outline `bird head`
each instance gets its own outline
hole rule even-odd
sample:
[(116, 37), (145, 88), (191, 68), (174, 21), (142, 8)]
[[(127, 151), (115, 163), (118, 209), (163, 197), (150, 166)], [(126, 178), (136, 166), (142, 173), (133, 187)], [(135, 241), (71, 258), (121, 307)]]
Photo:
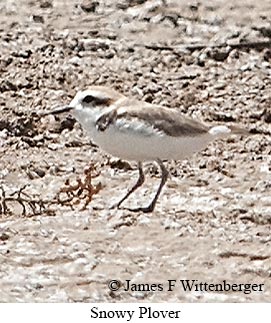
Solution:
[(78, 113), (83, 113), (87, 111), (90, 112), (99, 110), (99, 111), (114, 105), (118, 100), (124, 98), (124, 96), (116, 91), (112, 89), (106, 87), (100, 86), (93, 86), (82, 91), (78, 91), (77, 93), (68, 106), (60, 107), (50, 111), (41, 114), (44, 115), (52, 114), (55, 115), (60, 114), (66, 112), (72, 112), (76, 115)]

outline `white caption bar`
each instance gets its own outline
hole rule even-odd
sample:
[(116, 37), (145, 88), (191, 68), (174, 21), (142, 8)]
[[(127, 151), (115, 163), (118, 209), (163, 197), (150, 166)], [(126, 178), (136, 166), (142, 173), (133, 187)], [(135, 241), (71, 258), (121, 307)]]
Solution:
[(21, 322), (34, 323), (63, 322), (67, 323), (108, 322), (114, 321), (125, 322), (141, 322), (147, 320), (169, 322), (182, 322), (186, 323), (195, 322), (206, 322), (210, 323), (225, 322), (247, 322), (245, 323), (265, 322), (270, 315), (271, 304), (219, 304), (215, 303), (211, 304), (192, 304), (172, 303), (168, 304), (164, 303), (159, 304), (145, 303), (101, 303), (81, 304), (77, 303), (63, 304), (22, 304), (0, 304), (1, 322)]

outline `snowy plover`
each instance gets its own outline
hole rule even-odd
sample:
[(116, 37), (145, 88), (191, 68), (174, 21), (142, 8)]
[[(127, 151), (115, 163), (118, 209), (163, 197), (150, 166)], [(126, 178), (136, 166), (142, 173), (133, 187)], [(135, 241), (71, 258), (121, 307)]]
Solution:
[(195, 120), (189, 118), (175, 110), (129, 98), (107, 87), (93, 86), (83, 91), (79, 91), (67, 107), (59, 108), (44, 114), (59, 114), (64, 112), (71, 111), (95, 143), (106, 152), (122, 159), (138, 161), (139, 177), (136, 183), (116, 205), (118, 207), (138, 188), (144, 183), (144, 176), (142, 165), (143, 161), (156, 161), (160, 167), (162, 173), (160, 185), (154, 197), (149, 206), (132, 210), (136, 211), (151, 212), (155, 207), (157, 200), (166, 181), (168, 176), (168, 172), (162, 161), (165, 160), (179, 160), (187, 158), (192, 154), (201, 150), (211, 141), (215, 139), (232, 133), (237, 134), (246, 134), (248, 131), (232, 126), (226, 126), (222, 125), (209, 127)]

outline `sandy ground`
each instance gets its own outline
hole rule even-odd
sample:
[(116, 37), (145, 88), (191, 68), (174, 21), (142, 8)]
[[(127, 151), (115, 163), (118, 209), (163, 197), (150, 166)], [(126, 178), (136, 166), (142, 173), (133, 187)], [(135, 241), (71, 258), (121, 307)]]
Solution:
[[(271, 136), (271, 48), (271, 3), (267, 0), (221, 1), (217, 0), (196, 2), (179, 1), (131, 0), (80, 1), (70, 0), (16, 1), (0, 1), (0, 34), (1, 42), (0, 65), (0, 222), (0, 302), (139, 302), (269, 302), (271, 298)], [(100, 84), (112, 87), (133, 97), (177, 109), (208, 124), (233, 123), (249, 129), (253, 134), (248, 137), (235, 136), (212, 143), (206, 149), (189, 160), (166, 163), (171, 175), (153, 214), (134, 213), (126, 210), (109, 210), (110, 206), (121, 197), (137, 178), (136, 165), (115, 159), (101, 151), (89, 140), (73, 118), (37, 117), (37, 112), (68, 103), (77, 91), (91, 84)], [(90, 163), (95, 164), (98, 175), (92, 182), (95, 187), (100, 181), (102, 188), (84, 211), (80, 205), (58, 204), (55, 198), (67, 179), (76, 184), (76, 178), (84, 178), (83, 171)], [(184, 292), (178, 283), (172, 292), (166, 289), (168, 279), (177, 280), (193, 279), (199, 282), (240, 284), (247, 283), (264, 284), (263, 292)], [(142, 206), (148, 203), (159, 182), (159, 174), (155, 165), (145, 164), (147, 180), (144, 186), (127, 201), (126, 206)], [(128, 280), (135, 284), (162, 284), (165, 289), (150, 291), (147, 287), (126, 291), (122, 285), (118, 291), (109, 291), (108, 282), (115, 279), (123, 283)], [(232, 46), (211, 47), (226, 43)]]

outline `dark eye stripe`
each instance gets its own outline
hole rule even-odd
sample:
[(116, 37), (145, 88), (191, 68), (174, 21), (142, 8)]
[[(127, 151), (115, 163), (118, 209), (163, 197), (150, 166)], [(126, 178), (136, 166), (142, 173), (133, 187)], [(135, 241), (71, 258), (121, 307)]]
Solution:
[(84, 97), (82, 101), (84, 103), (90, 103), (94, 101), (95, 99), (93, 96), (89, 95), (88, 95)]
[(91, 95), (87, 95), (82, 99), (82, 103), (91, 104), (94, 106), (103, 105), (109, 105), (111, 101), (109, 98), (105, 97), (96, 97)]

